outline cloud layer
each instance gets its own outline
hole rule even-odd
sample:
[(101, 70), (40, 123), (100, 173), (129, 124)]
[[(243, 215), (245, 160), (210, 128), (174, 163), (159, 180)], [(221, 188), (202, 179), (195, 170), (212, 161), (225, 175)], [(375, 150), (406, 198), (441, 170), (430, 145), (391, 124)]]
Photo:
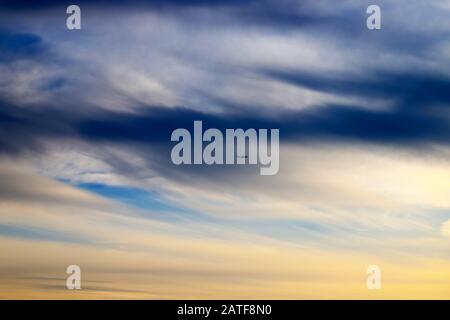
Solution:
[[(82, 9), (82, 31), (68, 31), (65, 27), (65, 6), (57, 1), (2, 1), (0, 15), (0, 67), (1, 251), (15, 254), (0, 264), (3, 286), (16, 297), (67, 296), (59, 287), (65, 266), (76, 261), (86, 267), (93, 283), (88, 283), (90, 297), (253, 298), (256, 291), (264, 298), (423, 297), (448, 298), (448, 229), (450, 189), (450, 58), (448, 8), (443, 2), (409, 1), (378, 1), (382, 9), (382, 30), (368, 31), (365, 24), (367, 2), (341, 1), (338, 6), (330, 1), (193, 1), (131, 1), (125, 6), (117, 1), (78, 2)], [(170, 133), (177, 128), (191, 128), (194, 120), (202, 120), (205, 128), (280, 128), (280, 172), (276, 177), (260, 177), (255, 166), (174, 166), (170, 160)], [(381, 295), (373, 297), (358, 280), (365, 276), (365, 267), (379, 261), (389, 282)], [(30, 252), (49, 258), (39, 262)]]

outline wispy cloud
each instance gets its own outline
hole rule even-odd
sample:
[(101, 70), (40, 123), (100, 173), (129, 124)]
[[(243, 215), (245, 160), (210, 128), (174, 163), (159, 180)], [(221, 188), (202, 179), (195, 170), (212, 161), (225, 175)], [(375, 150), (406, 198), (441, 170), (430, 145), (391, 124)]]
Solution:
[[(342, 1), (339, 7), (329, 1), (193, 1), (130, 1), (126, 7), (119, 1), (79, 2), (83, 11), (83, 30), (71, 33), (64, 28), (65, 7), (57, 1), (3, 1), (0, 16), (0, 212), (1, 253), (14, 253), (10, 259), (1, 259), (0, 273), (9, 292), (18, 297), (45, 292), (46, 297), (68, 296), (50, 281), (35, 278), (44, 275), (58, 277), (73, 260), (86, 267), (94, 282), (88, 294), (92, 297), (254, 297), (250, 292), (266, 298), (306, 297), (299, 292), (320, 288), (322, 293), (310, 297), (372, 297), (360, 281), (368, 265), (380, 260), (391, 283), (382, 297), (448, 297), (448, 258), (450, 103), (449, 7), (440, 2), (412, 1), (379, 1), (383, 11), (383, 29), (374, 33), (365, 28), (367, 1)], [(280, 174), (270, 178), (259, 176), (252, 166), (216, 167), (207, 166), (179, 167), (170, 162), (170, 132), (179, 127), (190, 128), (194, 120), (202, 120), (206, 128), (279, 128), (281, 137)], [(342, 295), (343, 282), (347, 291)]]

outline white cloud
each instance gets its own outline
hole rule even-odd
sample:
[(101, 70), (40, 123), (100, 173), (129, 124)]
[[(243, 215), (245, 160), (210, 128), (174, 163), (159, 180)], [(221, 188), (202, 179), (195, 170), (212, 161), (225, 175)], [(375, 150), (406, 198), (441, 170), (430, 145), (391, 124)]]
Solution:
[(441, 228), (442, 234), (443, 236), (450, 237), (450, 220), (448, 220), (442, 224), (442, 230)]

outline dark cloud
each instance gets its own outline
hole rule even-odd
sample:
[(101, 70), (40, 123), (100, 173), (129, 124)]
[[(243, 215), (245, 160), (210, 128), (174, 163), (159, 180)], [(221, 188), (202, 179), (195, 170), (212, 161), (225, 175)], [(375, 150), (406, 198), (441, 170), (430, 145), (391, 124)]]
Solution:
[(175, 128), (192, 128), (194, 120), (203, 120), (204, 130), (210, 127), (224, 130), (228, 128), (279, 128), (282, 143), (288, 141), (295, 143), (312, 140), (353, 141), (413, 147), (435, 143), (448, 144), (450, 140), (449, 106), (450, 102), (449, 80), (441, 76), (426, 74), (392, 74), (386, 73), (363, 80), (333, 79), (310, 74), (292, 74), (270, 73), (278, 79), (323, 92), (365, 96), (370, 106), (370, 98), (392, 98), (396, 103), (391, 109), (378, 111), (360, 107), (341, 105), (321, 105), (300, 111), (279, 110), (275, 113), (254, 113), (254, 109), (242, 110), (238, 113), (206, 113), (181, 107), (173, 108), (150, 106), (143, 107), (138, 113), (124, 113), (104, 111), (91, 115), (77, 116), (73, 114), (42, 109), (34, 111), (11, 107), (4, 104), (0, 116), (0, 147), (2, 152), (18, 152), (22, 150), (39, 149), (41, 141), (53, 138), (77, 137), (93, 143), (107, 143), (146, 145), (166, 150), (167, 160), (171, 146), (170, 135)]
[(60, 0), (46, 0), (42, 1), (24, 0), (4, 0), (0, 2), (1, 7), (9, 9), (23, 10), (28, 9), (45, 9), (55, 7), (66, 7), (72, 4), (83, 5), (115, 6), (124, 6), (131, 7), (135, 6), (160, 8), (163, 7), (177, 7), (208, 6), (212, 7), (221, 5), (232, 6), (240, 5), (240, 6), (256, 2), (255, 0), (178, 0), (131, 0), (127, 1), (115, 0), (98, 0), (94, 1), (84, 0), (79, 0), (75, 2)]
[(8, 154), (18, 155), (24, 152), (40, 152), (44, 151), (44, 147), (43, 143), (48, 139), (72, 136), (77, 135), (71, 127), (71, 123), (74, 119), (71, 115), (60, 111), (46, 109), (34, 110), (25, 109), (4, 101), (0, 101), (0, 152)]
[(26, 33), (16, 33), (5, 30), (0, 30), (0, 62), (11, 61), (31, 56), (35, 56), (44, 53), (47, 47), (43, 42), (42, 38), (34, 34)]
[[(101, 119), (83, 121), (77, 125), (77, 131), (88, 138), (95, 140), (105, 140), (145, 142), (167, 142), (171, 132), (177, 128), (192, 128), (193, 120), (202, 120), (205, 128), (211, 127), (220, 129), (233, 128), (280, 128), (281, 139), (286, 139), (292, 142), (312, 139), (355, 140), (371, 143), (414, 145), (430, 143), (448, 143), (450, 138), (450, 79), (442, 75), (425, 72), (390, 72), (384, 71), (370, 72), (363, 78), (357, 79), (348, 74), (332, 75), (303, 72), (271, 71), (264, 70), (263, 75), (301, 87), (332, 94), (361, 97), (366, 101), (367, 106), (320, 105), (300, 111), (278, 110), (269, 114), (265, 113), (255, 113), (253, 109), (235, 108), (240, 112), (220, 114), (209, 114), (182, 108), (163, 108), (153, 107), (135, 115), (125, 115), (107, 114)], [(393, 106), (386, 110), (376, 110), (376, 99), (386, 99), (393, 102)]]
[(402, 103), (398, 106), (405, 110), (417, 107), (424, 109), (437, 104), (449, 105), (450, 101), (450, 78), (436, 73), (420, 72), (391, 72), (383, 71), (369, 72), (363, 78), (346, 74), (338, 75), (322, 74), (318, 74), (302, 71), (270, 70), (263, 70), (262, 73), (280, 81), (307, 88), (323, 92), (345, 95), (361, 96), (369, 98), (381, 98), (394, 99)]
[[(209, 9), (216, 14), (211, 21), (207, 16), (201, 16), (191, 23), (201, 23), (204, 18), (208, 24), (232, 23), (234, 25), (255, 25), (266, 28), (278, 28), (280, 32), (295, 28), (305, 28), (309, 26), (320, 27), (334, 33), (359, 32), (365, 30), (359, 26), (365, 25), (366, 14), (365, 10), (371, 1), (362, 1), (359, 6), (347, 8), (343, 6), (337, 6), (335, 10), (320, 11), (314, 0), (305, 0), (301, 1), (291, 0), (153, 0), (149, 1), (141, 0), (122, 1), (118, 0), (98, 0), (94, 1), (80, 0), (75, 3), (55, 0), (38, 1), (24, 0), (7, 0), (0, 2), (0, 6), (5, 10), (15, 11), (42, 10), (57, 8), (64, 12), (66, 7), (72, 4), (78, 4), (83, 10), (83, 6), (98, 7), (106, 10), (117, 7), (124, 8), (130, 10), (135, 9), (144, 10), (163, 11), (171, 13), (187, 12), (191, 9)], [(223, 20), (220, 15), (227, 16), (232, 19)]]
[[(130, 113), (96, 110), (83, 113), (76, 110), (86, 110), (76, 95), (70, 98), (70, 107), (64, 99), (59, 100), (57, 109), (42, 104), (29, 108), (0, 97), (0, 153), (19, 154), (23, 152), (43, 152), (46, 141), (55, 139), (78, 138), (93, 144), (109, 143), (136, 147), (138, 152), (145, 154), (157, 170), (165, 170), (170, 162), (171, 132), (177, 128), (192, 128), (194, 120), (202, 120), (205, 128), (280, 128), (281, 142), (300, 143), (315, 140), (372, 143), (416, 148), (431, 145), (435, 143), (448, 144), (450, 139), (449, 117), (450, 95), (450, 78), (436, 72), (413, 70), (401, 72), (378, 70), (373, 66), (359, 77), (349, 73), (332, 74), (279, 69), (268, 67), (258, 71), (259, 77), (338, 96), (358, 97), (365, 102), (364, 106), (351, 106), (334, 104), (318, 105), (299, 111), (272, 108), (269, 112), (255, 112), (260, 106), (237, 105), (229, 101), (217, 101), (226, 107), (223, 113), (202, 112), (182, 107), (143, 106)], [(231, 15), (244, 23), (256, 23), (283, 31), (285, 27), (304, 27), (315, 25), (316, 29), (310, 29), (312, 34), (335, 35), (337, 42), (346, 43), (348, 38), (364, 34), (372, 45), (388, 53), (397, 50), (409, 50), (410, 55), (423, 55), (425, 45), (443, 41), (442, 33), (436, 33), (426, 37), (423, 30), (414, 35), (410, 31), (386, 29), (393, 32), (379, 33), (369, 33), (365, 27), (365, 6), (344, 9), (339, 12), (311, 10), (311, 1), (300, 2), (299, 7), (306, 10), (290, 10), (271, 1), (258, 2), (248, 1), (226, 1), (210, 2), (199, 1), (156, 1), (149, 3), (135, 0), (131, 5), (165, 6), (177, 6), (181, 7), (222, 5), (232, 9)], [(35, 59), (38, 64), (52, 63), (73, 68), (79, 63), (47, 54), (47, 46), (41, 37), (31, 34), (0, 31), (0, 62), (9, 63), (21, 58), (39, 58), (46, 52), (46, 59)], [(57, 1), (2, 1), (2, 7), (17, 9), (62, 5)], [(62, 76), (42, 83), (40, 87), (42, 91), (71, 87), (71, 93), (81, 89)], [(392, 102), (393, 106), (387, 110), (377, 111), (375, 107), (371, 108), (372, 99), (384, 99)], [(113, 167), (123, 167), (121, 160), (110, 158)], [(108, 5), (120, 3), (108, 1)]]
[(229, 116), (205, 114), (186, 109), (174, 109), (154, 108), (148, 112), (133, 116), (108, 116), (102, 119), (88, 120), (78, 124), (78, 130), (87, 139), (94, 141), (105, 141), (166, 144), (170, 144), (170, 133), (177, 128), (187, 128), (192, 129), (194, 120), (202, 120), (205, 131), (208, 127), (223, 129), (230, 128), (280, 128), (281, 141), (299, 142), (311, 140), (354, 141), (374, 143), (402, 145), (406, 147), (424, 145), (428, 143), (448, 143), (450, 139), (450, 130), (448, 117), (420, 111), (411, 112), (407, 109), (402, 107), (389, 111), (377, 111), (341, 105), (319, 106), (313, 110), (300, 111), (296, 112), (282, 111), (273, 117), (250, 114), (245, 115)]

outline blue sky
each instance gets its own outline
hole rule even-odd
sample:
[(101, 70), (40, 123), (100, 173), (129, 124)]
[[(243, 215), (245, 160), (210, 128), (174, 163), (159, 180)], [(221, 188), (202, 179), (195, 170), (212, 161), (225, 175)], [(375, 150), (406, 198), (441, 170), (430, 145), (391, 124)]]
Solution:
[[(267, 251), (275, 254), (281, 264), (268, 267), (266, 276), (278, 284), (263, 297), (296, 296), (290, 287), (276, 280), (285, 274), (303, 279), (313, 271), (299, 266), (297, 274), (285, 266), (299, 257), (311, 259), (312, 269), (322, 256), (330, 263), (345, 257), (357, 263), (343, 266), (338, 279), (359, 279), (352, 268), (379, 259), (398, 273), (406, 267), (419, 279), (411, 291), (406, 290), (402, 278), (385, 297), (403, 297), (423, 286), (439, 297), (448, 297), (448, 290), (430, 286), (429, 273), (420, 273), (421, 262), (427, 264), (447, 281), (448, 245), (450, 230), (450, 110), (450, 38), (449, 5), (444, 1), (377, 1), (382, 11), (382, 29), (374, 31), (366, 29), (368, 1), (214, 1), (128, 1), (126, 5), (118, 1), (78, 1), (82, 14), (82, 30), (66, 30), (66, 3), (58, 1), (0, 1), (0, 159), (2, 165), (0, 234), (9, 250), (17, 247), (17, 262), (39, 245), (48, 255), (58, 243), (72, 242), (98, 251), (90, 268), (103, 271), (110, 249), (116, 273), (122, 268), (139, 268), (139, 261), (157, 269), (166, 264), (181, 268), (148, 281), (149, 286), (172, 275), (186, 275), (188, 288), (194, 279), (182, 266), (189, 265), (194, 273), (240, 274), (237, 297), (245, 296), (244, 277), (259, 277), (262, 271), (249, 265), (241, 275), (232, 261), (246, 261), (246, 255), (263, 264)], [(274, 177), (262, 177), (253, 166), (176, 166), (170, 161), (171, 133), (175, 128), (192, 128), (194, 120), (202, 120), (204, 128), (280, 129), (280, 172)], [(321, 287), (328, 273), (320, 268), (311, 288)], [(173, 298), (181, 293), (177, 286), (160, 289)], [(359, 297), (367, 294), (349, 286), (348, 297)], [(79, 248), (78, 257), (89, 265), (89, 255)], [(223, 261), (227, 271), (209, 263)], [(329, 291), (333, 298), (340, 290), (332, 286)], [(41, 267), (53, 273), (54, 264)], [(258, 247), (253, 256), (248, 245)], [(203, 295), (193, 289), (192, 296)]]

